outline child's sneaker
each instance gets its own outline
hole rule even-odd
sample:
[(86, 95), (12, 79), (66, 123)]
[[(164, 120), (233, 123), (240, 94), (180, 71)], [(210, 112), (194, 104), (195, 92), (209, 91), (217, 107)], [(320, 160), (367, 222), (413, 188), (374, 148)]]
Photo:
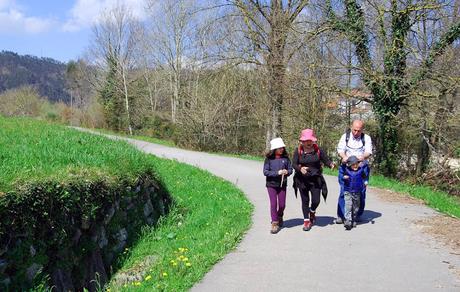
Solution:
[(280, 229), (279, 227), (279, 223), (275, 221), (273, 221), (272, 224), (270, 232), (273, 234), (274, 234), (278, 233)]
[(312, 225), (310, 221), (311, 220), (306, 220), (305, 222), (304, 220), (303, 231), (309, 231), (311, 229)]
[(347, 230), (351, 230), (352, 228), (352, 222), (348, 220), (346, 220), (344, 224), (345, 229)]

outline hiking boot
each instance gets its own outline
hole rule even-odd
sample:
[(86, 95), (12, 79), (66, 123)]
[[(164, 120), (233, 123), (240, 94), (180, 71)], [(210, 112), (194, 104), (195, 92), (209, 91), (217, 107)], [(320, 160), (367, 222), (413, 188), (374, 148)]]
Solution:
[(343, 219), (340, 217), (339, 217), (334, 220), (336, 224), (343, 224)]
[(273, 221), (272, 224), (270, 232), (273, 234), (274, 234), (278, 233), (280, 229), (279, 226), (279, 222), (275, 221)]
[(314, 214), (317, 214), (313, 211), (310, 211), (309, 215), (310, 219), (310, 221), (312, 225), (315, 224), (316, 220), (316, 215)]
[(279, 217), (278, 219), (280, 220), (278, 222), (280, 223), (278, 223), (280, 228), (283, 227), (283, 222), (284, 224), (283, 217)]
[(309, 221), (304, 221), (303, 230), (304, 231), (309, 231), (311, 229), (312, 225), (310, 221), (308, 220)]
[(344, 226), (346, 230), (351, 230), (352, 228), (352, 222), (347, 220), (346, 222), (345, 220)]

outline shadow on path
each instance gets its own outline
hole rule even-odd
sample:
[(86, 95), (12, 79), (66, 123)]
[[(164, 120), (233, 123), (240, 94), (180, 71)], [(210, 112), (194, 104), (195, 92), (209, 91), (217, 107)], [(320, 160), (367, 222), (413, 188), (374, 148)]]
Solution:
[[(316, 216), (316, 222), (313, 226), (323, 227), (334, 224), (334, 217), (326, 216)], [(283, 227), (286, 228), (290, 228), (298, 226), (302, 226), (304, 222), (302, 218), (292, 218), (294, 219), (289, 219), (285, 221), (284, 222)]]
[(382, 213), (377, 212), (370, 210), (364, 210), (363, 214), (361, 216), (359, 222), (358, 220), (358, 224), (365, 224), (369, 223), (373, 224), (375, 223), (374, 219), (375, 219), (382, 216)]
[(316, 216), (316, 221), (314, 225), (316, 226), (323, 227), (330, 225), (333, 225), (334, 223), (335, 218), (330, 216)]
[(303, 219), (299, 218), (292, 218), (294, 219), (289, 219), (284, 221), (283, 226), (285, 228), (290, 228), (298, 226), (302, 226), (303, 224)]

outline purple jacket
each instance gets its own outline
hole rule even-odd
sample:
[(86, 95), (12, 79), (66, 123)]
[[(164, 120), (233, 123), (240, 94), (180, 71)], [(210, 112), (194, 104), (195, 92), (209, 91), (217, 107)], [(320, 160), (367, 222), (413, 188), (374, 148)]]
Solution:
[(280, 187), (281, 183), (282, 176), (278, 174), (278, 170), (287, 169), (288, 171), (288, 175), (285, 175), (282, 187), (286, 189), (287, 183), (287, 176), (290, 176), (292, 174), (293, 170), (290, 159), (286, 157), (272, 159), (266, 158), (264, 164), (263, 172), (266, 177), (266, 187)]

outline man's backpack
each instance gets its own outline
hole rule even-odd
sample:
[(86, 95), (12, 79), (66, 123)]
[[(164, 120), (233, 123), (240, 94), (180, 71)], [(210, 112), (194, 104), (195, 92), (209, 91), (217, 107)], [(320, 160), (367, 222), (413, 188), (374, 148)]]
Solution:
[[(348, 147), (348, 142), (350, 138), (351, 133), (351, 129), (349, 127), (346, 131), (345, 141), (346, 143), (346, 147)], [(364, 148), (365, 145), (365, 134), (363, 133), (362, 132), (360, 138)]]

